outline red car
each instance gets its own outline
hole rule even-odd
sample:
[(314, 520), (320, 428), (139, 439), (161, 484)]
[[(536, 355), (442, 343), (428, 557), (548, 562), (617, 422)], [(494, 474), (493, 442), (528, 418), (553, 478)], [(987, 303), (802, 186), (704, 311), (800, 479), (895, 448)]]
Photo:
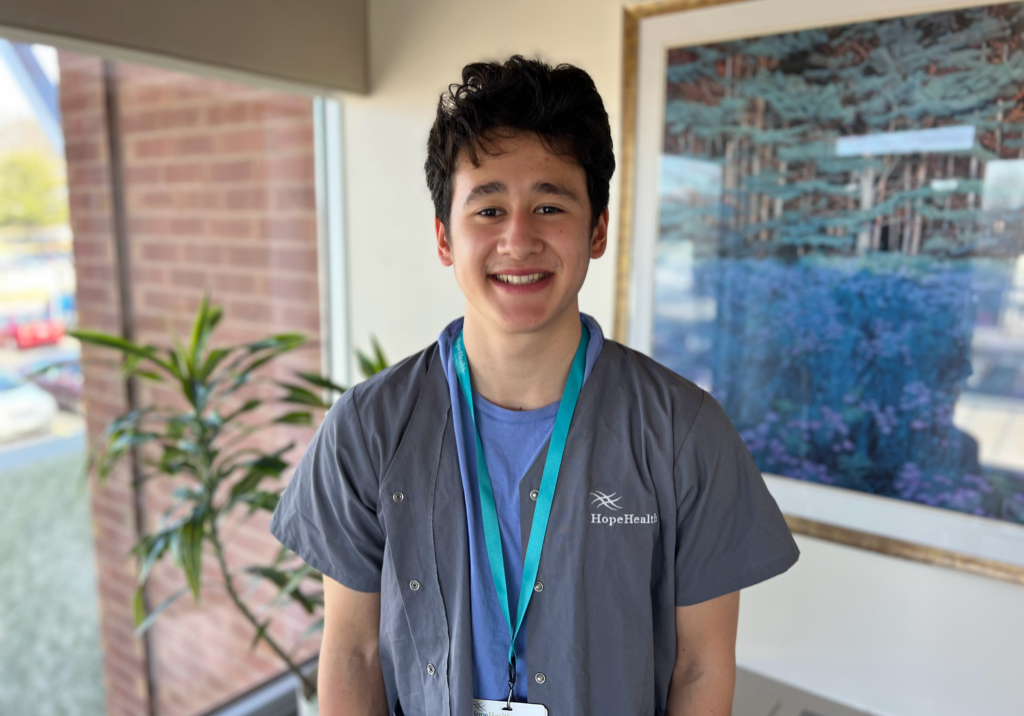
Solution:
[(22, 350), (40, 346), (57, 344), (64, 334), (64, 327), (62, 322), (49, 319), (38, 319), (15, 324), (9, 321), (6, 333), (5, 346), (9, 348), (15, 348)]

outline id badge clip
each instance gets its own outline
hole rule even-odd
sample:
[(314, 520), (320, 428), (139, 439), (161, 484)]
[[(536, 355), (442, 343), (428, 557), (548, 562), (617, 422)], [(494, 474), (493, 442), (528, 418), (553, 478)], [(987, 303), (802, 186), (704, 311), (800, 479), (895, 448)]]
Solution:
[(538, 704), (512, 702), (512, 698), (516, 679), (516, 662), (514, 652), (510, 657), (508, 682), (509, 688), (509, 695), (506, 701), (499, 701), (480, 699), (474, 699), (474, 716), (547, 716), (548, 712), (545, 706)]
[(548, 711), (543, 705), (527, 703), (474, 699), (474, 716), (548, 716)]

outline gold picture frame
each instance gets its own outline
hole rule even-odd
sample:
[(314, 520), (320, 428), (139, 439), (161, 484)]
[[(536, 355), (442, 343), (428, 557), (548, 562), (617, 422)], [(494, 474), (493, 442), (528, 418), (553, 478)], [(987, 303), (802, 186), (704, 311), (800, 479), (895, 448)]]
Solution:
[[(630, 304), (637, 174), (638, 91), (639, 87), (641, 24), (645, 19), (740, 3), (746, 0), (667, 0), (628, 6), (623, 10), (622, 106), (622, 132), (619, 150), (620, 195), (613, 334), (617, 341), (627, 343), (631, 308)], [(904, 540), (786, 513), (787, 524), (794, 533), (895, 557), (1024, 585), (1024, 566), (964, 553), (949, 549)], [(950, 10), (971, 6), (1001, 4), (964, 1), (957, 3), (936, 3), (934, 10), (922, 10), (919, 2), (912, 11), (883, 11), (877, 18)], [(863, 17), (848, 22), (860, 22), (876, 18)], [(814, 25), (800, 27), (807, 30)]]

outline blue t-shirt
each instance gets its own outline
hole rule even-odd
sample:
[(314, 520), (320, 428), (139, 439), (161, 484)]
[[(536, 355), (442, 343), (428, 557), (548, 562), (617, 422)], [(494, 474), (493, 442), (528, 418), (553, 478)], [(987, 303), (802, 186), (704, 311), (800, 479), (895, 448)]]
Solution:
[[(473, 643), (473, 689), (475, 698), (504, 699), (508, 694), (507, 676), (508, 672), (509, 630), (494, 589), (482, 527), (476, 465), (476, 447), (469, 411), (459, 389), (450, 349), (463, 325), (463, 319), (458, 319), (447, 326), (438, 338), (453, 407), (460, 407), (452, 412), (466, 505), (469, 535), (472, 639)], [(504, 554), (510, 613), (516, 614), (522, 577), (522, 548), (520, 536), (519, 484), (549, 440), (557, 413), (559, 401), (532, 411), (511, 411), (492, 404), (474, 391), (473, 397), (479, 433), (493, 488)], [(525, 701), (527, 694), (526, 618), (517, 638), (517, 654), (526, 655), (517, 661), (516, 700)], [(584, 380), (588, 377), (603, 347), (603, 334), (597, 322), (589, 316), (581, 314), (590, 334)]]

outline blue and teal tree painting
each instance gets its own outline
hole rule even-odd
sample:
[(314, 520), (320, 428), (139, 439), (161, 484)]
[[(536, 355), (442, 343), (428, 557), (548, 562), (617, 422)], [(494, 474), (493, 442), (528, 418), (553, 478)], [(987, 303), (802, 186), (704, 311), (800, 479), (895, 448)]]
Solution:
[(964, 405), (982, 405), (989, 418), (1001, 416), (1024, 447), (1024, 417), (1014, 424), (1011, 415), (1024, 410), (1024, 4), (1017, 3), (790, 33), (669, 51), (655, 295), (654, 355), (708, 389), (724, 405), (762, 471), (1024, 524), (1024, 449), (999, 448), (989, 428), (962, 417)]

